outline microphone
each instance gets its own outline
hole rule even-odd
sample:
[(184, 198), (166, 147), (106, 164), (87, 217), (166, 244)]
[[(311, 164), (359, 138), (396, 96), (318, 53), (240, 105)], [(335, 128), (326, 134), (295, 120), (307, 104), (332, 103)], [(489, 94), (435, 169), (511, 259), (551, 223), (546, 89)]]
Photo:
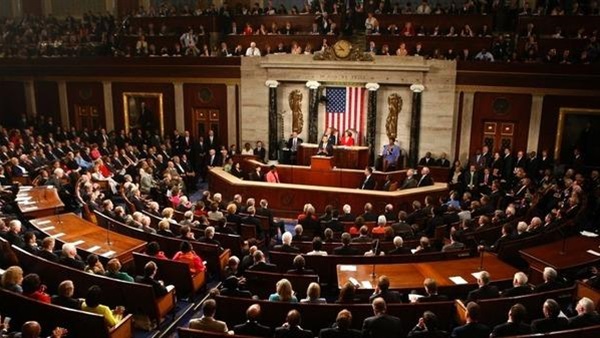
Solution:
[[(379, 252), (379, 246), (380, 242), (378, 238), (374, 240), (375, 244), (373, 251), (374, 257), (378, 256)], [(375, 266), (376, 266), (375, 261), (374, 262), (372, 265), (372, 270), (371, 277), (374, 281), (376, 277)]]

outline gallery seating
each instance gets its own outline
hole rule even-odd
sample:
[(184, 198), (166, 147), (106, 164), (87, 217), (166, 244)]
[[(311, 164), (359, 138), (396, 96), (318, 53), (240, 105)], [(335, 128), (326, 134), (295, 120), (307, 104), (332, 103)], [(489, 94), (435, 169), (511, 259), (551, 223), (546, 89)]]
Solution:
[(284, 278), (289, 280), (294, 288), (295, 294), (298, 299), (304, 298), (309, 284), (313, 282), (318, 283), (319, 281), (319, 275), (315, 274), (274, 273), (248, 270), (244, 272), (244, 276), (246, 279), (246, 284), (245, 286), (252, 294), (257, 296), (262, 299), (267, 299), (269, 295), (275, 292), (275, 286), (278, 281)]

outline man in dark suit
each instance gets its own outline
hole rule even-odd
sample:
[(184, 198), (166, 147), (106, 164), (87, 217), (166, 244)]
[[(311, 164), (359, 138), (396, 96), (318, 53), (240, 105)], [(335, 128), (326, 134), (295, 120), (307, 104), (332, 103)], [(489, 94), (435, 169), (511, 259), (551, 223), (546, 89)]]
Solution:
[(255, 156), (257, 156), (261, 162), (264, 162), (266, 157), (266, 150), (263, 145), (262, 141), (257, 141), (256, 144), (256, 148), (254, 148), (253, 152)]
[(511, 153), (511, 151), (509, 148), (505, 148), (504, 151), (504, 155), (502, 161), (502, 178), (507, 181), (511, 179), (514, 175), (513, 170), (514, 172), (515, 164), (515, 160)]
[(37, 255), (47, 260), (57, 263), (59, 260), (58, 254), (54, 253), (55, 242), (55, 238), (49, 236), (43, 239), (41, 247), (41, 250), (38, 251)]
[(589, 326), (596, 325), (600, 324), (600, 316), (595, 310), (595, 305), (593, 301), (586, 297), (581, 298), (576, 306), (577, 316), (569, 318), (569, 324), (568, 328), (571, 329), (581, 328)]
[(261, 171), (261, 166), (256, 166), (254, 171), (252, 171), (249, 175), (249, 180), (252, 181), (264, 181), (264, 177)]
[(467, 304), (466, 324), (462, 326), (454, 328), (454, 329), (451, 335), (452, 338), (488, 338), (490, 334), (490, 328), (483, 324), (479, 323), (480, 313), (480, 306), (475, 302), (471, 302)]
[(406, 212), (402, 210), (398, 214), (398, 222), (392, 224), (391, 226), (394, 231), (395, 235), (402, 236), (403, 239), (412, 239), (414, 236), (413, 230), (411, 226), (406, 221), (408, 216)]
[(85, 264), (77, 254), (76, 248), (73, 244), (69, 243), (65, 243), (62, 247), (62, 256), (59, 261), (60, 264), (64, 265), (80, 270), (85, 270)]
[(157, 266), (155, 262), (149, 261), (144, 267), (144, 275), (136, 277), (135, 282), (149, 285), (153, 287), (155, 297), (159, 298), (162, 297), (168, 293), (167, 288), (160, 282), (155, 279), (157, 271)]
[(366, 318), (363, 322), (362, 333), (363, 338), (396, 338), (401, 336), (402, 328), (402, 324), (399, 318), (386, 314), (386, 301), (382, 298), (376, 298), (372, 303), (372, 305), (374, 316)]
[(209, 130), (208, 134), (204, 141), (206, 145), (205, 148), (211, 150), (209, 149), (213, 149), (215, 150), (219, 149), (219, 143), (218, 139), (213, 130)]
[(356, 218), (352, 213), (351, 210), (351, 206), (347, 204), (345, 204), (342, 208), (343, 214), (339, 216), (339, 221), (342, 222), (354, 222)]
[(324, 135), (321, 141), (318, 146), (317, 155), (324, 156), (333, 156), (333, 144), (330, 142), (328, 137)]
[(556, 290), (566, 287), (557, 280), (558, 275), (556, 270), (550, 267), (545, 267), (543, 273), (544, 283), (538, 285), (534, 288), (534, 292), (544, 292), (549, 291)]
[(366, 167), (364, 172), (365, 178), (364, 180), (361, 184), (360, 189), (365, 190), (374, 190), (375, 188), (376, 183), (373, 176), (372, 175), (373, 171), (373, 167), (368, 166), (369, 167)]
[(222, 296), (242, 298), (252, 298), (252, 293), (247, 290), (241, 290), (239, 287), (239, 281), (238, 277), (234, 275), (230, 275), (230, 276), (226, 278), (223, 282), (223, 288), (219, 291)]
[(259, 337), (272, 337), (272, 329), (269, 327), (258, 323), (258, 319), (261, 313), (261, 308), (259, 304), (254, 304), (247, 308), (246, 314), (247, 320), (245, 323), (234, 326), (233, 330), (236, 335), (245, 335)]
[(282, 243), (283, 244), (274, 246), (273, 249), (275, 251), (291, 253), (299, 253), (300, 249), (296, 247), (291, 245), (292, 241), (292, 234), (289, 232), (285, 232), (282, 236)]
[(265, 262), (267, 261), (263, 252), (259, 250), (257, 250), (253, 255), (254, 265), (248, 268), (248, 270), (253, 271), (273, 272), (277, 272), (277, 266), (273, 264)]
[(52, 304), (68, 308), (77, 310), (81, 310), (82, 300), (73, 297), (74, 293), (74, 283), (70, 280), (65, 280), (59, 284), (58, 289), (58, 294), (53, 296), (51, 300)]
[(543, 310), (544, 318), (532, 321), (531, 326), (532, 333), (549, 333), (555, 331), (559, 331), (567, 329), (569, 323), (568, 319), (563, 317), (559, 317), (560, 311), (560, 306), (555, 300), (551, 299), (547, 299), (543, 305)]
[(373, 302), (377, 298), (382, 298), (387, 303), (401, 303), (401, 294), (396, 291), (389, 291), (390, 282), (388, 276), (382, 275), (378, 278), (378, 282), (373, 294), (369, 298), (369, 302)]
[(362, 338), (361, 332), (357, 330), (351, 329), (352, 315), (350, 311), (344, 309), (338, 313), (335, 324), (331, 328), (327, 328), (321, 329), (319, 334), (319, 338)]
[(301, 316), (299, 310), (290, 310), (287, 315), (286, 322), (280, 327), (276, 328), (274, 336), (276, 338), (314, 338), (314, 335), (311, 331), (305, 330), (300, 327), (301, 321)]
[(254, 216), (256, 215), (256, 210), (254, 206), (249, 206), (246, 211), (248, 214), (248, 216), (242, 219), (242, 224), (246, 224), (255, 226), (257, 237), (261, 239), (264, 238), (264, 234), (262, 230), (261, 220)]
[(526, 311), (525, 307), (521, 304), (517, 303), (512, 306), (509, 311), (508, 318), (508, 322), (495, 326), (491, 333), (490, 337), (496, 337), (515, 336), (529, 334), (531, 333), (531, 327), (523, 322), (526, 316)]
[(466, 303), (479, 300), (486, 299), (495, 298), (499, 297), (499, 292), (497, 286), (489, 285), (490, 279), (490, 274), (486, 271), (481, 271), (477, 279), (478, 289), (470, 291), (467, 298)]
[(12, 245), (14, 245), (20, 248), (24, 248), (26, 243), (21, 235), (22, 225), (20, 221), (18, 220), (13, 220), (9, 222), (9, 228), (8, 232), (4, 235), (4, 238)]
[(424, 297), (418, 298), (418, 302), (432, 302), (447, 301), (448, 297), (445, 295), (440, 295), (438, 294), (437, 283), (434, 278), (426, 278), (424, 281), (424, 287), (426, 294)]
[(480, 181), (480, 176), (475, 165), (470, 165), (469, 170), (464, 173), (463, 179), (463, 187), (465, 191), (474, 191), (479, 187)]
[(306, 269), (306, 263), (304, 257), (299, 254), (294, 257), (293, 264), (294, 269), (289, 269), (289, 270), (285, 272), (289, 274), (306, 275), (315, 275), (316, 273), (314, 270), (310, 269)]
[(298, 137), (298, 135), (297, 131), (293, 131), (291, 136), (288, 140), (286, 145), (290, 152), (290, 162), (295, 165), (296, 161), (298, 148), (303, 141), (302, 139)]
[(418, 187), (430, 186), (434, 184), (434, 182), (430, 175), (430, 169), (427, 167), (423, 167), (421, 171), (421, 176), (417, 184), (417, 188)]
[(529, 278), (522, 272), (517, 272), (514, 276), (513, 283), (513, 287), (505, 290), (502, 293), (502, 297), (513, 297), (531, 294), (532, 290), (527, 283)]
[(357, 249), (350, 246), (351, 239), (351, 235), (349, 233), (345, 232), (344, 232), (341, 237), (342, 246), (335, 248), (334, 247), (333, 254), (336, 255), (358, 255), (360, 254)]
[(395, 249), (393, 249), (386, 254), (388, 255), (410, 254), (411, 254), (410, 248), (403, 247), (403, 238), (399, 236), (396, 236), (393, 240), (394, 248)]
[(206, 165), (209, 169), (210, 168), (217, 166), (221, 166), (219, 165), (223, 162), (222, 161), (217, 153), (215, 149), (210, 149), (209, 152), (208, 156), (206, 158)]

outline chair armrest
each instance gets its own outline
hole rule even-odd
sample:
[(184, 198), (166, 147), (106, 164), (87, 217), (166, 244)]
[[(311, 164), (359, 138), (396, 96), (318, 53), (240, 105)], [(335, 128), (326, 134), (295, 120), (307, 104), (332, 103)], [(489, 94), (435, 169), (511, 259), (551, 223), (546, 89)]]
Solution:
[(129, 314), (123, 318), (119, 323), (109, 330), (109, 334), (110, 338), (131, 338), (133, 330), (133, 318), (132, 314)]
[(467, 306), (459, 299), (458, 298), (455, 302), (456, 316), (456, 320), (459, 325), (463, 325), (466, 324)]

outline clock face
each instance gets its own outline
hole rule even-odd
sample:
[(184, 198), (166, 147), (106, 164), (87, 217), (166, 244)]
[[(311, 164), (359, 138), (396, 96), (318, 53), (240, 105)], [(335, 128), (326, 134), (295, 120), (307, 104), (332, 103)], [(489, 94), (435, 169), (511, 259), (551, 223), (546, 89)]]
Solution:
[(352, 48), (352, 44), (349, 41), (345, 40), (338, 40), (333, 46), (333, 50), (336, 56), (340, 58), (345, 58), (349, 56)]

